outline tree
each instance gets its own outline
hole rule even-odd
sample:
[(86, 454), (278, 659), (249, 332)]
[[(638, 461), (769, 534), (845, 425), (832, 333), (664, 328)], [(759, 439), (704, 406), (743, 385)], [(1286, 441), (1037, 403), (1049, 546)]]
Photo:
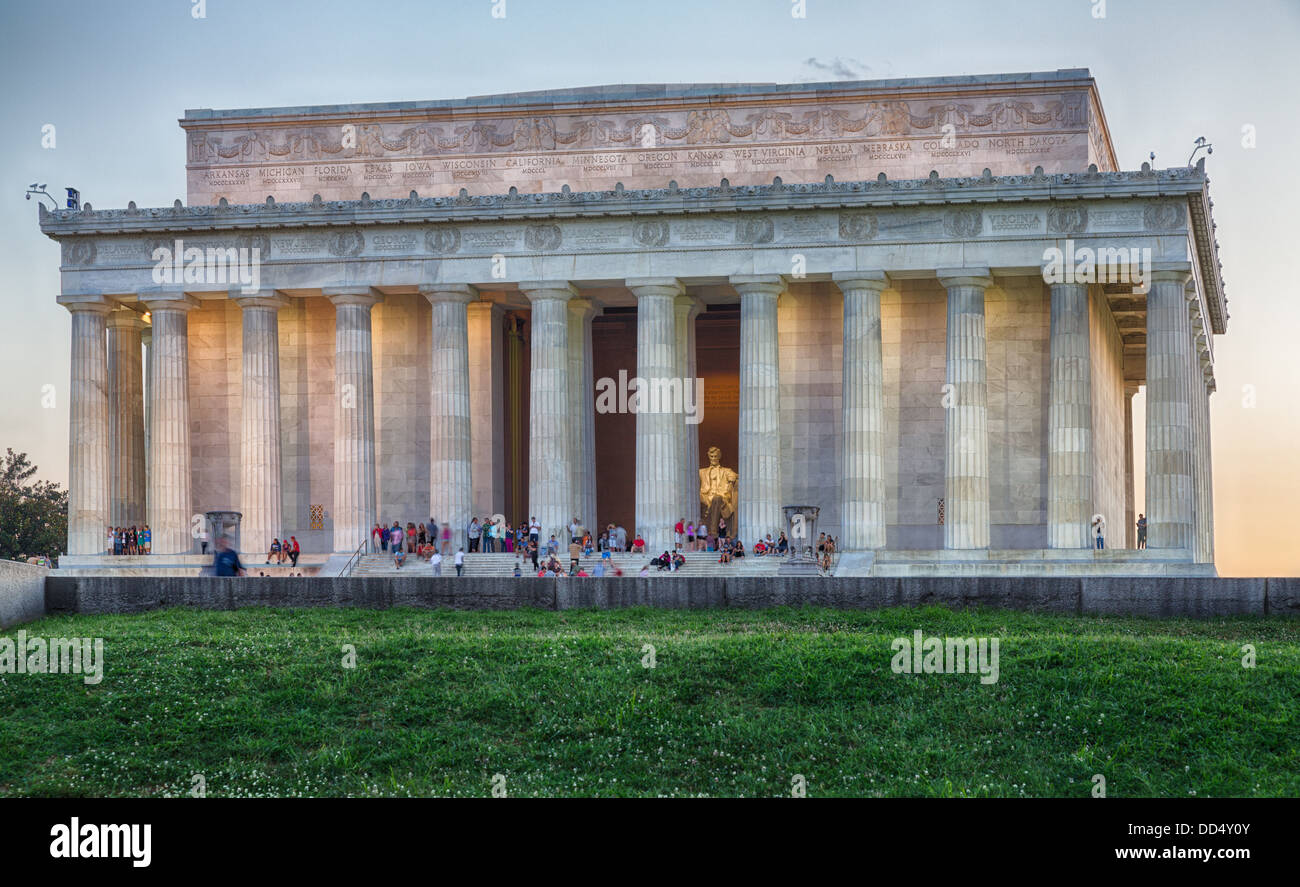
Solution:
[(44, 555), (52, 560), (67, 548), (67, 532), (68, 492), (55, 483), (31, 479), (38, 469), (31, 464), (26, 454), (7, 449), (7, 454), (0, 463), (0, 558), (17, 560), (34, 555)]

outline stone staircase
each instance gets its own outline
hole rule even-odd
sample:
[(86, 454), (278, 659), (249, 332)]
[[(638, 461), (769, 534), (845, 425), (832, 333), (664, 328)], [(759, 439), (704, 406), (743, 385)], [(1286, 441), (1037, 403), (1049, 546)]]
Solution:
[[(651, 566), (650, 575), (667, 578), (684, 578), (721, 575), (752, 576), (777, 575), (780, 558), (747, 556), (730, 564), (718, 564), (718, 553), (700, 552), (687, 552), (685, 564), (676, 572), (661, 572)], [(433, 576), (432, 568), (426, 561), (410, 555), (399, 571), (394, 565), (391, 554), (362, 555), (349, 574), (354, 577), (377, 576)], [(531, 573), (531, 563), (515, 553), (466, 553), (464, 577), (511, 577), (518, 561), (527, 576)], [(650, 555), (623, 553), (613, 553), (606, 565), (606, 576), (621, 568), (624, 576), (637, 577), (642, 566), (649, 562)], [(582, 558), (581, 564), (589, 573), (601, 558), (597, 555)], [(443, 561), (442, 576), (453, 576), (457, 574), (449, 557)], [(568, 557), (566, 552), (559, 560), (564, 568), (568, 568)]]

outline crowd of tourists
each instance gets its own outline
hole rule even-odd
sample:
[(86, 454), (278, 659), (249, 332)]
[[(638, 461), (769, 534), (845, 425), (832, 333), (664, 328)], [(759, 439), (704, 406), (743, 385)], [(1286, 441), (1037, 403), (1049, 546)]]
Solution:
[[(452, 549), (452, 527), (433, 518), (423, 522), (393, 520), (391, 526), (376, 523), (371, 530), (370, 551), (390, 555), (399, 570), (411, 556), (430, 564), (435, 575), (441, 575), (443, 564), (450, 560), (458, 576), (463, 574), (465, 554), (478, 552), (518, 554), (514, 575), (563, 576), (601, 576), (607, 573), (622, 574), (610, 568), (610, 553), (650, 554), (641, 532), (630, 533), (622, 526), (611, 522), (595, 535), (575, 516), (562, 531), (567, 541), (561, 541), (557, 533), (546, 534), (536, 515), (515, 524), (500, 517), (474, 517), (465, 528), (465, 544)], [(642, 569), (643, 576), (651, 570), (676, 571), (686, 563), (686, 552), (717, 553), (719, 563), (730, 563), (745, 557), (785, 556), (791, 552), (791, 544), (784, 531), (765, 534), (747, 548), (742, 540), (730, 537), (727, 522), (723, 517), (714, 533), (703, 523), (681, 519), (673, 527), (673, 548), (650, 558)], [(822, 532), (815, 546), (817, 562), (829, 571), (835, 551), (835, 539)], [(600, 561), (588, 569), (581, 560), (598, 555)], [(563, 555), (568, 553), (568, 566), (563, 565)], [(812, 555), (814, 546), (808, 545), (806, 552)]]
[(142, 555), (150, 553), (151, 545), (151, 532), (147, 524), (139, 526), (133, 525), (128, 527), (118, 526), (108, 526), (106, 536), (106, 552), (111, 555)]

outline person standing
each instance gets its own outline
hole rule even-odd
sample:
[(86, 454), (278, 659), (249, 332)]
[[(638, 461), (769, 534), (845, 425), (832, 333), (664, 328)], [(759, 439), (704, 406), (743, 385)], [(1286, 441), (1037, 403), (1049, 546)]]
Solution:
[(454, 558), (454, 563), (456, 571), (456, 575), (459, 577), (463, 575), (465, 552), (463, 545), (457, 551)]
[(386, 550), (386, 544), (383, 540), (383, 533), (380, 525), (376, 523), (371, 532), (371, 549), (372, 553), (377, 552), (381, 549)]
[(674, 526), (674, 532), (675, 550), (682, 550), (685, 539), (685, 528), (683, 519), (679, 519)]
[(290, 539), (291, 547), (289, 554), (293, 569), (297, 567), (298, 561), (300, 554), (300, 549), (298, 541), (295, 536), (291, 535)]
[(1137, 528), (1137, 542), (1136, 544), (1138, 549), (1147, 549), (1147, 520), (1144, 515), (1140, 513), (1136, 526)]
[(533, 543), (538, 543), (541, 531), (541, 526), (535, 515), (530, 517), (529, 530), (529, 540)]
[(199, 539), (201, 547), (201, 553), (206, 555), (209, 541), (209, 531), (205, 522), (201, 527), (199, 535)]
[(218, 536), (214, 548), (213, 575), (221, 577), (245, 576), (245, 571), (239, 560), (237, 553), (229, 545), (225, 536)]

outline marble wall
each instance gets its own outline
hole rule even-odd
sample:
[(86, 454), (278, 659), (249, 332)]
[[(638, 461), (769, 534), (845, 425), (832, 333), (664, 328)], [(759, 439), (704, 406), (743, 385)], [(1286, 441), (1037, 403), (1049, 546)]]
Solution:
[(830, 283), (793, 283), (778, 301), (778, 328), (780, 379), (780, 434), (782, 461), (782, 504), (812, 504), (820, 507), (817, 530), (839, 537), (841, 510), (841, 373), (843, 342), (842, 322), (843, 298), (837, 287)]
[(1101, 514), (1106, 522), (1105, 542), (1108, 547), (1124, 547), (1126, 526), (1125, 431), (1125, 401), (1123, 371), (1123, 343), (1106, 299), (1099, 287), (1093, 286), (1089, 295), (1089, 333), (1091, 357), (1091, 395), (1093, 422), (1093, 514)]
[(372, 310), (372, 324), (375, 395), (378, 512), (379, 520), (390, 526), (394, 520), (418, 523), (429, 520), (430, 486), (430, 436), (431, 308), (425, 296), (416, 293), (388, 296)]

